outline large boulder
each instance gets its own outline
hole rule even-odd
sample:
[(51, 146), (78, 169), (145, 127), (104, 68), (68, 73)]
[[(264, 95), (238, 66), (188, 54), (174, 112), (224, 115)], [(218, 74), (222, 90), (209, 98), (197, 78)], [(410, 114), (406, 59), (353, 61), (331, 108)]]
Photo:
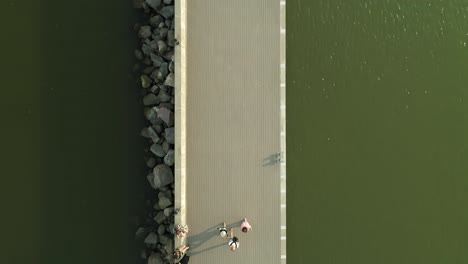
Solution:
[(174, 182), (174, 177), (171, 168), (169, 167), (165, 164), (158, 164), (153, 170), (154, 179), (153, 179), (155, 188), (159, 188), (170, 184)]

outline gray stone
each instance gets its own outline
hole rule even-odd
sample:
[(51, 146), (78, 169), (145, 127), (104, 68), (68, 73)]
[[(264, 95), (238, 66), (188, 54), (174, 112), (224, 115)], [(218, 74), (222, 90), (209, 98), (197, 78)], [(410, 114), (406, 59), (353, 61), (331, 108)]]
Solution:
[(169, 225), (167, 229), (168, 232), (174, 234), (174, 224), (173, 223), (169, 224)]
[(150, 76), (150, 77), (155, 83), (159, 83), (160, 81), (158, 77), (159, 72), (157, 71), (159, 70), (156, 70), (152, 72)]
[(166, 128), (164, 132), (164, 136), (167, 142), (173, 145), (174, 145), (175, 141), (175, 134), (174, 127), (169, 127), (171, 128)]
[(170, 102), (173, 106), (175, 103), (175, 99), (176, 98), (172, 97)]
[(154, 70), (154, 66), (149, 66), (151, 67), (146, 67), (143, 69), (143, 73), (145, 74), (149, 74), (153, 72)]
[(143, 44), (142, 46), (142, 50), (143, 54), (148, 55), (150, 54), (153, 49), (147, 44)]
[(161, 4), (161, 0), (145, 0), (146, 4), (150, 7), (155, 10), (157, 10), (157, 9)]
[(145, 244), (156, 245), (158, 242), (158, 235), (156, 233), (152, 232), (151, 233), (150, 232), (146, 238), (145, 238), (144, 242)]
[[(141, 134), (142, 136), (146, 138), (150, 138), (152, 141), (156, 143), (160, 141), (160, 138), (156, 131), (155, 131), (153, 127), (149, 126), (142, 129)], [(164, 153), (166, 153), (165, 151)]]
[(161, 209), (159, 205), (156, 201), (156, 203), (154, 203), (153, 208), (157, 211), (161, 211), (162, 209), (162, 207)]
[(161, 54), (164, 59), (168, 61), (174, 60), (174, 54), (173, 50), (169, 50), (171, 51), (168, 51), (163, 54)]
[(164, 235), (160, 235), (162, 236), (159, 236), (160, 242), (161, 244), (166, 245), (169, 240), (168, 236)]
[(152, 85), (154, 86), (150, 87), (150, 91), (154, 94), (158, 94), (160, 89), (158, 85)]
[(147, 259), (148, 256), (147, 255), (146, 249), (141, 249), (140, 252), (140, 258), (145, 259)]
[(141, 51), (139, 50), (135, 50), (134, 53), (136, 59), (141, 60), (143, 59), (143, 55)]
[[(168, 95), (167, 92), (162, 91), (161, 90), (158, 94), (159, 101), (165, 103), (170, 101), (172, 97), (169, 93)], [(161, 108), (163, 108), (162, 106)], [(165, 106), (164, 108), (166, 108)]]
[(150, 93), (143, 97), (143, 104), (146, 106), (155, 105), (159, 103), (159, 98), (155, 95), (151, 93)]
[(168, 19), (166, 19), (165, 22), (166, 27), (170, 27), (172, 23), (172, 20)]
[(152, 80), (146, 75), (141, 75), (140, 78), (142, 87), (146, 89), (146, 88), (150, 87), (150, 86), (152, 82)]
[(165, 107), (161, 107), (155, 111), (157, 111), (157, 113), (158, 117), (168, 126), (173, 126), (174, 124), (174, 116), (173, 112)]
[(171, 168), (164, 164), (159, 164), (153, 169), (154, 179), (154, 185), (156, 188), (160, 188), (168, 185), (175, 181), (174, 180), (173, 174)]
[(151, 27), (149, 26), (142, 26), (139, 31), (138, 33), (139, 37), (145, 39), (149, 37), (149, 35), (150, 37), (152, 33), (151, 31)]
[(159, 42), (158, 40), (158, 50), (160, 54), (164, 54), (167, 50), (167, 45), (164, 41), (160, 40)]
[(148, 260), (147, 264), (163, 264), (165, 263), (160, 253), (153, 252), (148, 259)]
[(166, 141), (165, 140), (162, 144), (163, 149), (165, 153), (168, 153), (170, 149), (170, 144)]
[(160, 35), (161, 39), (166, 39), (166, 38), (168, 34), (168, 29), (166, 28), (162, 28), (160, 31), (159, 37)]
[(170, 149), (172, 150), (169, 150), (164, 158), (164, 163), (169, 166), (175, 165), (174, 164), (174, 150)]
[(155, 222), (156, 221), (159, 225), (160, 224), (166, 219), (166, 217), (163, 212), (164, 211), (159, 211), (155, 217), (153, 218)]
[(164, 209), (171, 205), (172, 205), (172, 203), (170, 199), (166, 197), (161, 197), (158, 202), (158, 205), (162, 208), (160, 209)]
[(156, 164), (156, 160), (152, 157), (151, 157), (146, 161), (146, 165), (150, 168), (153, 169)]
[[(158, 118), (157, 113), (154, 108), (147, 108), (144, 110), (144, 114), (147, 120), (151, 122), (153, 124), (159, 124), (163, 121)], [(155, 129), (156, 132), (159, 133), (161, 132), (159, 132)]]
[(174, 41), (175, 37), (174, 36), (174, 32), (173, 30), (169, 30), (167, 34), (167, 42), (168, 46), (173, 47), (174, 47)]
[[(154, 130), (159, 134), (163, 132), (163, 129), (161, 125), (162, 123), (162, 121), (158, 124), (153, 125)], [(163, 145), (163, 150), (164, 148), (164, 143)], [(166, 150), (165, 153), (167, 153)]]
[(151, 61), (152, 61), (154, 66), (158, 67), (162, 66), (160, 65), (165, 62), (163, 58), (160, 56), (156, 54), (152, 53), (150, 55)]
[(172, 18), (174, 15), (174, 6), (166, 6), (162, 8), (159, 12), (164, 18), (169, 19), (167, 18)]
[(158, 28), (164, 28), (165, 26), (164, 19), (163, 21), (159, 23)]
[(157, 232), (160, 236), (161, 235), (165, 233), (165, 226), (164, 225), (160, 225), (158, 228)]
[(163, 211), (166, 217), (170, 217), (174, 211), (174, 208), (172, 207), (168, 207), (163, 210)]
[(150, 65), (152, 65), (152, 60), (151, 62), (150, 58), (146, 57), (147, 58), (143, 58), (145, 59), (141, 62), (149, 66)]
[(171, 5), (173, 1), (171, 0), (164, 0), (164, 4), (169, 5)]
[(171, 72), (166, 78), (165, 83), (164, 81), (164, 85), (172, 87), (174, 87), (175, 83), (174, 85), (174, 74)]
[(145, 237), (147, 232), (145, 228), (144, 227), (140, 227), (136, 230), (135, 234), (135, 238), (136, 240), (140, 240), (144, 238)]
[(158, 74), (158, 78), (161, 80), (165, 80), (165, 79), (169, 72), (168, 65), (168, 63), (164, 62), (165, 63), (161, 63), (159, 70), (160, 76)]
[(154, 178), (155, 178), (153, 173), (149, 173), (147, 176), (147, 178), (150, 184), (153, 189), (157, 189), (155, 185), (154, 184)]
[(155, 143), (151, 145), (150, 150), (153, 153), (157, 156), (160, 157), (164, 157), (164, 152), (161, 145)]
[(169, 68), (168, 66), (170, 72), (174, 72), (174, 63), (172, 60), (169, 64)]
[(149, 21), (151, 26), (156, 27), (158, 27), (159, 24), (164, 21), (164, 18), (162, 16), (158, 15), (155, 15), (151, 17)]

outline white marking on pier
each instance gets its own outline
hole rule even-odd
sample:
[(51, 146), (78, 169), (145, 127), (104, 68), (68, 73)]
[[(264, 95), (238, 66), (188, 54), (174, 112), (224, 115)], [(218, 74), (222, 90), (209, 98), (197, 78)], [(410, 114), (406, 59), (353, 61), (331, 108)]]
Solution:
[(281, 236), (281, 240), (286, 240), (286, 236)]
[(281, 255), (281, 259), (286, 259), (286, 255)]

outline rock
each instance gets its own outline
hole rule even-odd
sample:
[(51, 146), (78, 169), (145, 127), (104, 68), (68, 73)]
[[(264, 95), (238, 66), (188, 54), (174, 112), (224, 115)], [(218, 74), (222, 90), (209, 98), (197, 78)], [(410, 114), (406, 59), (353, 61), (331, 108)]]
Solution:
[(160, 237), (159, 235), (160, 242), (161, 244), (166, 245), (169, 240), (169, 238), (165, 235), (161, 235)]
[(159, 35), (161, 39), (166, 39), (166, 38), (168, 34), (168, 30), (167, 28), (163, 28), (160, 30), (160, 34)]
[(174, 63), (172, 60), (169, 64), (169, 68), (168, 66), (170, 72), (174, 72)]
[(173, 126), (174, 124), (174, 115), (172, 111), (164, 107), (161, 107), (155, 111), (157, 111), (158, 118), (159, 118), (168, 126)]
[(174, 145), (175, 141), (175, 134), (174, 127), (169, 127), (171, 128), (166, 128), (164, 132), (164, 136), (167, 142), (173, 145)]
[(162, 144), (163, 149), (165, 153), (168, 153), (170, 149), (170, 146), (168, 142), (166, 141), (165, 140)]
[(160, 67), (163, 62), (164, 64), (164, 59), (156, 54), (152, 53), (150, 53), (150, 57), (152, 62), (155, 67)]
[(171, 5), (172, 4), (172, 0), (164, 0), (164, 4), (167, 5)]
[(173, 47), (174, 47), (174, 41), (175, 37), (174, 36), (174, 32), (173, 30), (169, 30), (167, 34), (167, 42), (168, 46)]
[(158, 50), (160, 54), (164, 54), (167, 50), (167, 45), (164, 41), (160, 40), (159, 42), (158, 40)]
[(140, 227), (136, 230), (135, 235), (135, 239), (138, 240), (143, 239), (144, 236), (145, 238), (146, 232), (147, 232), (145, 228), (141, 227)]
[(159, 225), (160, 224), (166, 219), (166, 217), (163, 212), (164, 211), (159, 211), (155, 217), (153, 218), (155, 222), (156, 221)]
[(169, 73), (165, 80), (164, 85), (172, 87), (174, 87), (175, 83), (174, 85), (174, 75), (171, 71), (171, 73)]
[(143, 69), (143, 73), (145, 74), (149, 74), (153, 72), (154, 70), (154, 66), (149, 66), (151, 67), (146, 67)]
[(146, 249), (141, 249), (140, 252), (140, 257), (143, 259), (147, 259), (148, 256), (147, 255)]
[(173, 106), (175, 103), (175, 99), (176, 98), (172, 97), (170, 102)]
[(161, 197), (158, 202), (158, 206), (159, 205), (161, 209), (164, 209), (171, 205), (172, 205), (172, 201), (169, 198), (165, 197)]
[(164, 152), (161, 145), (155, 143), (151, 145), (150, 150), (153, 153), (157, 156), (160, 157), (164, 157)]
[(156, 245), (158, 242), (158, 237), (156, 233), (152, 232), (151, 233), (150, 232), (146, 238), (145, 238), (144, 242), (145, 244)]
[(169, 225), (167, 229), (168, 232), (172, 234), (174, 234), (174, 224), (172, 223), (170, 224)]
[(150, 65), (152, 65), (152, 61), (148, 58), (146, 57), (147, 58), (143, 58), (145, 59), (141, 62), (149, 66)]
[(153, 252), (148, 259), (148, 260), (147, 264), (164, 264), (163, 258), (162, 258), (160, 253)]
[(142, 26), (139, 31), (138, 33), (139, 37), (145, 39), (149, 37), (149, 35), (150, 37), (152, 33), (151, 31), (151, 27), (149, 26)]
[(170, 27), (172, 23), (172, 20), (168, 19), (166, 19), (165, 22), (166, 27)]
[(173, 174), (171, 168), (164, 164), (159, 164), (153, 169), (154, 181), (154, 185), (156, 188), (160, 188), (168, 185), (175, 181), (174, 180)]
[(143, 60), (143, 55), (141, 51), (139, 50), (135, 50), (134, 52), (135, 58), (139, 60)]
[(151, 157), (146, 161), (146, 165), (150, 168), (153, 169), (156, 164), (156, 160), (152, 157)]
[(140, 78), (142, 87), (146, 89), (146, 88), (150, 87), (150, 86), (152, 82), (152, 80), (146, 75), (141, 75)]
[(147, 44), (142, 44), (142, 50), (143, 54), (148, 55), (150, 54), (153, 49)]
[(164, 28), (165, 26), (164, 19), (158, 26), (158, 28)]
[(162, 207), (161, 209), (159, 205), (156, 201), (156, 203), (154, 203), (153, 208), (157, 211), (161, 211), (162, 209)]
[(174, 208), (172, 207), (168, 207), (163, 210), (164, 214), (166, 217), (170, 217), (174, 211)]
[(153, 189), (157, 189), (154, 183), (154, 178), (155, 178), (153, 173), (149, 173), (147, 176), (147, 178), (150, 184)]
[(158, 15), (155, 15), (151, 17), (149, 21), (150, 25), (154, 27), (158, 27), (159, 24), (164, 21), (164, 18), (162, 16)]
[(173, 166), (174, 164), (174, 149), (173, 151), (172, 149), (168, 151), (164, 158), (164, 163), (169, 166)]
[(161, 4), (161, 0), (145, 0), (146, 4), (150, 7), (155, 10), (157, 10), (157, 9)]
[[(159, 101), (162, 102), (169, 102), (171, 99), (172, 98), (171, 95), (167, 94), (167, 92), (162, 91), (161, 90), (158, 94)], [(165, 107), (160, 107), (163, 108), (167, 108)]]
[(159, 74), (161, 75), (158, 75), (158, 79), (162, 80), (166, 80), (165, 79), (169, 72), (168, 65), (168, 63), (164, 62), (165, 63), (161, 63), (159, 70)]
[(169, 19), (167, 18), (172, 18), (174, 15), (174, 6), (166, 6), (162, 8), (159, 12), (164, 18)]
[[(152, 108), (147, 108), (144, 110), (144, 114), (147, 120), (151, 122), (153, 124), (159, 124), (163, 121), (159, 119), (159, 118), (156, 111), (155, 111), (154, 107)], [(159, 133), (161, 132), (159, 132), (155, 129), (156, 132)]]
[[(149, 126), (142, 129), (141, 134), (141, 135), (146, 138), (150, 138), (154, 143), (156, 143), (160, 141), (160, 138), (158, 134), (154, 129), (153, 127)], [(164, 153), (166, 153), (165, 151)]]
[(160, 225), (158, 228), (157, 232), (160, 236), (161, 235), (165, 233), (165, 226), (164, 225)]
[(143, 103), (145, 106), (154, 105), (158, 104), (159, 102), (159, 98), (155, 95), (151, 93), (147, 94), (147, 95), (143, 97)]
[(150, 89), (150, 91), (154, 94), (158, 94), (160, 89), (158, 85), (153, 85)]
[[(154, 130), (159, 134), (162, 133), (163, 129), (161, 125), (163, 123), (161, 122), (162, 123), (153, 125)], [(163, 144), (163, 148), (164, 150), (164, 146)], [(166, 150), (165, 153), (167, 153)]]
[(171, 49), (171, 51), (168, 51), (163, 54), (161, 54), (164, 59), (168, 61), (174, 60), (174, 53)]

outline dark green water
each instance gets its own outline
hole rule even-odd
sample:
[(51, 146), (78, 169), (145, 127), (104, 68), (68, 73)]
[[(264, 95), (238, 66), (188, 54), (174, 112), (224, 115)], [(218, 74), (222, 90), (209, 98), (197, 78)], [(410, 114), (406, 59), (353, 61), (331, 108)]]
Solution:
[(468, 173), (468, 22), (468, 2), (459, 0), (447, 1), (357, 1), (320, 0), (316, 1), (287, 1), (287, 73), (288, 229), (288, 263), (360, 263), (409, 263), (468, 263)]
[(135, 218), (131, 216), (141, 214), (144, 201), (142, 191), (147, 184), (142, 157), (142, 141), (138, 135), (143, 123), (142, 110), (136, 85), (130, 74), (133, 61), (132, 51), (136, 44), (136, 35), (132, 28), (136, 20), (131, 1), (81, 1), (75, 2), (54, 0), (42, 1), (15, 1), (5, 0), (0, 5), (2, 24), (0, 93), (2, 126), (1, 139), (2, 154), (0, 171), (2, 176), (1, 209), (1, 232), (0, 263), (10, 264), (19, 263), (136, 263), (134, 242)]

